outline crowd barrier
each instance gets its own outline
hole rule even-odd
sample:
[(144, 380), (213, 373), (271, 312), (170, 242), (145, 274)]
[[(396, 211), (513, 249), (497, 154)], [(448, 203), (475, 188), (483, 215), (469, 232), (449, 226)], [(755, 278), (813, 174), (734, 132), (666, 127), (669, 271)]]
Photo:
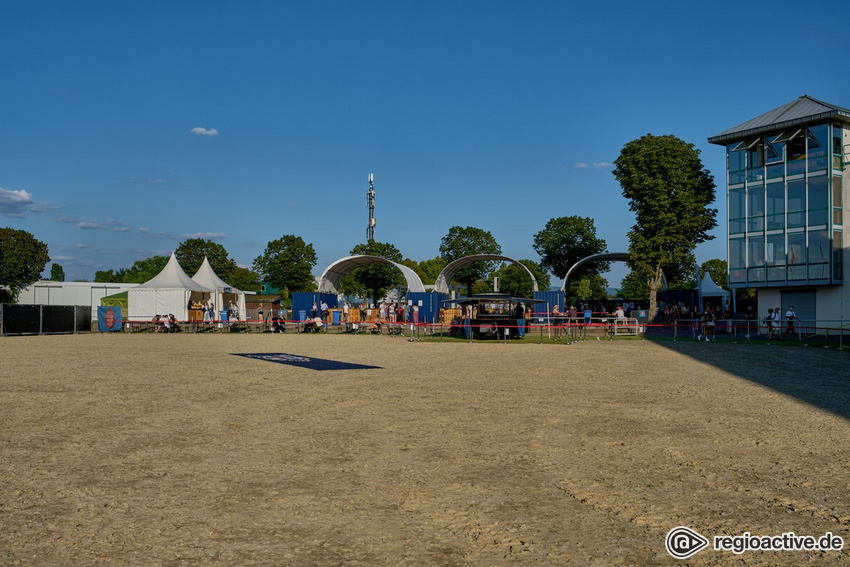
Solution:
[(88, 331), (92, 331), (91, 308), (83, 306), (29, 305), (0, 304), (0, 334), (4, 335), (49, 334), (69, 334)]
[(711, 340), (718, 339), (775, 341), (791, 340), (806, 343), (837, 343), (841, 349), (846, 337), (850, 339), (850, 322), (843, 320), (806, 320), (796, 319), (790, 323), (784, 320), (770, 324), (764, 319), (760, 320), (736, 319), (719, 319), (708, 325), (700, 319), (679, 319), (673, 324), (648, 326), (654, 335), (666, 332), (675, 340), (703, 340), (707, 337)]

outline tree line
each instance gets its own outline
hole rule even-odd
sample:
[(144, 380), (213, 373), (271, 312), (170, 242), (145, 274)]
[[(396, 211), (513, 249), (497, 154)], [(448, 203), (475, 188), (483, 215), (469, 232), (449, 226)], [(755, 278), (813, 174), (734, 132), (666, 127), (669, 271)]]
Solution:
[[(715, 185), (711, 173), (702, 166), (697, 148), (673, 136), (646, 135), (623, 146), (613, 171), (636, 219), (628, 234), (631, 273), (623, 280), (620, 296), (624, 299), (649, 299), (652, 313), (655, 309), (657, 295), (665, 275), (672, 288), (694, 287), (695, 245), (714, 238), (708, 233), (716, 226)], [(285, 235), (268, 243), (262, 254), (254, 259), (251, 270), (237, 265), (222, 244), (193, 237), (179, 244), (174, 255), (189, 275), (198, 270), (205, 256), (215, 272), (232, 286), (247, 291), (259, 291), (263, 281), (284, 295), (315, 290), (313, 271), (318, 260), (313, 246), (297, 235)], [(597, 235), (592, 217), (564, 216), (550, 219), (542, 230), (533, 235), (533, 248), (541, 260), (517, 260), (532, 272), (542, 288), (548, 290), (552, 274), (561, 281), (570, 267), (580, 259), (607, 251), (607, 243)], [(393, 244), (370, 241), (353, 247), (350, 254), (378, 256), (412, 268), (425, 283), (434, 282), (444, 266), (456, 259), (473, 254), (501, 255), (501, 248), (490, 232), (480, 228), (453, 226), (441, 240), (438, 257), (420, 261), (405, 258)], [(0, 228), (0, 299), (14, 298), (18, 290), (35, 281), (49, 260), (47, 246), (26, 232)], [(478, 262), (459, 271), (453, 279), (470, 293), (491, 292), (494, 278), (499, 278), (500, 291), (523, 297), (531, 297), (531, 283), (525, 270), (513, 264), (498, 262)], [(371, 265), (355, 269), (341, 280), (340, 293), (378, 300), (391, 288), (405, 284), (401, 272), (389, 265)], [(571, 299), (606, 299), (608, 282), (600, 275), (609, 269), (608, 262), (596, 262), (582, 266), (571, 279), (567, 295)], [(144, 283), (159, 273), (168, 261), (167, 256), (155, 256), (137, 261), (127, 268), (96, 271), (94, 282)], [(726, 284), (726, 268), (723, 260), (712, 260), (702, 266), (720, 286)], [(54, 263), (50, 276), (64, 279), (62, 268)]]

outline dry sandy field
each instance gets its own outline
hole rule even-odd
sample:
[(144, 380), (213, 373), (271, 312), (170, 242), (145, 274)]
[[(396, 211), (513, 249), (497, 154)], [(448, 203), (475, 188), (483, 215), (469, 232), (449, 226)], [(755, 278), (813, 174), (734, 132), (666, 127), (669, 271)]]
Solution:
[[(402, 338), (337, 335), (222, 335), (185, 333), (0, 337), (0, 565), (268, 565), (275, 566), (482, 565), (849, 565), (850, 555), (850, 353), (811, 347), (621, 340), (562, 345), (408, 341)], [(675, 526), (687, 526), (709, 539), (724, 535), (838, 535), (847, 543), (842, 551), (721, 551), (709, 546), (687, 560), (675, 560), (665, 549), (665, 536)], [(283, 353), (283, 363), (238, 354)]]

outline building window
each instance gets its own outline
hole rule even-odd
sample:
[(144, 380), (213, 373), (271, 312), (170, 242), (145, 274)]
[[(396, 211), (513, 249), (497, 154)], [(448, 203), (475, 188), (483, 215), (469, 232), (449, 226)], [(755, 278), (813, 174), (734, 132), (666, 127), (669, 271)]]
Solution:
[(745, 232), (746, 210), (745, 211), (746, 199), (746, 193), (744, 188), (729, 190), (729, 230), (730, 234), (740, 234)]
[(803, 130), (805, 128), (799, 128), (791, 133), (786, 142), (787, 146), (787, 175), (790, 176), (804, 174), (805, 170), (806, 144), (806, 139)]
[(788, 228), (804, 227), (805, 223), (806, 194), (806, 185), (805, 180), (801, 180), (788, 181), (787, 206), (788, 215), (787, 224)]
[(842, 125), (838, 123), (832, 123), (833, 141), (832, 145), (833, 163), (833, 169), (842, 170), (843, 168), (843, 132)]
[(754, 237), (748, 237), (747, 241), (748, 251), (748, 258), (747, 262), (748, 270), (748, 282), (753, 283), (759, 283), (764, 282), (765, 278), (764, 271), (764, 239), (761, 235)]
[(770, 282), (784, 281), (786, 273), (785, 240), (785, 233), (767, 235), (767, 242), (765, 250), (765, 262), (767, 266), (767, 280)]
[(745, 179), (745, 173), (746, 165), (744, 148), (737, 149), (740, 144), (734, 143), (736, 144), (730, 144), (727, 148), (729, 178), (728, 185), (733, 185), (743, 183)]
[(746, 242), (744, 238), (735, 238), (729, 240), (729, 279), (730, 283), (746, 283), (746, 263), (745, 258), (746, 246)]
[(833, 225), (838, 226), (843, 226), (843, 209), (842, 186), (842, 177), (836, 176), (832, 176), (832, 189)]
[(808, 170), (810, 173), (816, 171), (825, 171), (829, 169), (828, 136), (829, 128), (828, 123), (814, 126), (808, 128), (806, 137), (807, 147)]
[(783, 183), (768, 183), (767, 186), (766, 227), (767, 231), (784, 229), (785, 223), (785, 187)]
[(821, 280), (829, 278), (829, 263), (831, 251), (830, 236), (829, 231), (825, 230), (809, 231), (808, 263), (809, 267), (808, 279)]
[(764, 184), (748, 184), (747, 189), (748, 204), (747, 213), (748, 222), (747, 230), (750, 232), (759, 232), (764, 230), (765, 199)]
[(830, 178), (824, 174), (819, 176), (809, 177), (808, 184), (809, 191), (808, 198), (808, 226), (826, 225), (829, 221), (829, 184)]
[(832, 277), (834, 282), (841, 282), (843, 279), (843, 231), (833, 231), (833, 275)]
[(805, 281), (806, 277), (806, 258), (806, 236), (804, 232), (792, 233), (788, 235), (788, 270), (787, 279), (793, 281)]

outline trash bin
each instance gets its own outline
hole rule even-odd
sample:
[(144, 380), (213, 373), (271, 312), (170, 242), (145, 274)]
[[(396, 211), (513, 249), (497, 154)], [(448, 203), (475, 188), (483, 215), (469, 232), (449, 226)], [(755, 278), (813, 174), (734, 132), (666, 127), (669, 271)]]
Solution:
[(306, 310), (299, 310), (299, 321), (306, 321)]
[(223, 323), (227, 323), (229, 318), (229, 311), (227, 310), (224, 310), (220, 311), (220, 321)]
[(333, 325), (336, 325), (334, 326), (340, 325), (341, 321), (341, 312), (337, 310), (332, 310), (332, 317)]

